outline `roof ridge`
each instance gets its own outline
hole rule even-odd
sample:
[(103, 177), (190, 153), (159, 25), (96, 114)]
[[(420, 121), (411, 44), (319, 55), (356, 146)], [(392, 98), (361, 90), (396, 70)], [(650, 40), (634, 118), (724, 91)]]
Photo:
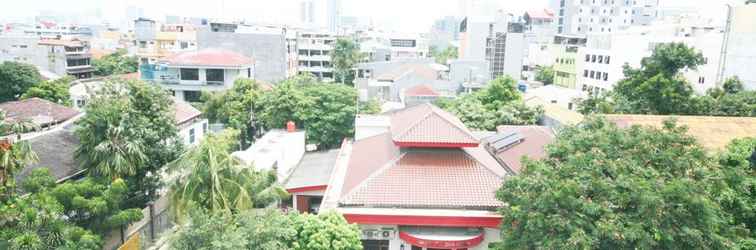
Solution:
[[(414, 128), (418, 125), (420, 124), (420, 122), (425, 120), (429, 117), (432, 112), (432, 105), (431, 107), (431, 112), (424, 114), (422, 118), (416, 120), (408, 126), (406, 126), (406, 129), (398, 134), (396, 136), (392, 134), (392, 139), (400, 138), (405, 135)], [(430, 104), (424, 104), (414, 107), (410, 108), (410, 109), (423, 107), (424, 106), (430, 106)], [(404, 110), (407, 111), (409, 110)]]
[[(455, 124), (451, 124), (455, 129), (464, 134), (468, 137), (474, 141), (479, 141), (477, 142), (481, 141), (475, 137), (469, 130), (469, 128), (467, 132), (460, 127)], [(444, 120), (451, 123), (453, 121), (449, 121), (446, 116), (445, 118), (443, 114), (438, 112), (446, 112), (439, 108), (432, 105), (431, 106), (432, 112), (437, 114), (439, 116)], [(466, 130), (467, 129), (465, 125), (461, 121), (459, 121), (463, 127), (464, 125)]]
[[(370, 181), (376, 177), (397, 164), (399, 160), (400, 160), (407, 154), (406, 152), (400, 154), (395, 158), (391, 160), (382, 166), (377, 170), (371, 174), (366, 178), (359, 183), (359, 185), (355, 186), (344, 195), (341, 197), (344, 199), (348, 199), (361, 188), (365, 186)], [(341, 200), (343, 199), (338, 199)]]

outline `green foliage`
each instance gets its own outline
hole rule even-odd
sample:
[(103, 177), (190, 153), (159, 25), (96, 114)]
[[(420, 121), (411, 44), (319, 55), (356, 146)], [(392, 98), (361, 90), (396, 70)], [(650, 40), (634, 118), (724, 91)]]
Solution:
[(565, 128), (554, 143), (547, 147), (547, 157), (539, 161), (525, 161), (524, 172), (506, 180), (496, 196), (508, 206), (502, 207), (502, 249), (735, 249), (746, 233), (745, 227), (729, 224), (729, 215), (708, 191), (718, 179), (716, 161), (707, 156), (703, 148), (697, 144), (693, 137), (686, 135), (686, 129), (666, 121), (663, 130), (636, 126), (628, 129), (621, 129), (603, 119), (590, 118), (579, 126)]
[(603, 94), (599, 95), (591, 95), (586, 98), (582, 100), (578, 103), (577, 111), (583, 115), (596, 114), (609, 114), (614, 113), (615, 105), (610, 99), (610, 98)]
[(127, 192), (126, 184), (122, 180), (118, 179), (109, 184), (90, 178), (75, 182), (70, 182), (56, 185), (55, 180), (47, 168), (40, 168), (33, 171), (23, 184), (28, 195), (0, 204), (0, 248), (21, 249), (101, 249), (102, 242), (101, 238), (112, 230), (129, 224), (142, 218), (141, 209), (123, 209)]
[(372, 99), (366, 102), (361, 102), (359, 105), (359, 109), (358, 114), (362, 114), (371, 115), (379, 114), (381, 111), (381, 107), (378, 101), (374, 99)]
[(246, 147), (250, 145), (254, 132), (257, 128), (257, 121), (253, 119), (259, 98), (263, 94), (259, 84), (252, 80), (244, 78), (239, 78), (234, 83), (234, 87), (230, 90), (218, 93), (203, 93), (202, 99), (204, 103), (203, 112), (208, 119), (214, 122), (221, 122), (236, 130), (240, 131), (240, 140), (242, 147)]
[(454, 100), (443, 100), (435, 103), (441, 108), (455, 115), (467, 126), (472, 129), (493, 131), (500, 125), (528, 125), (535, 124), (543, 114), (542, 108), (531, 108), (524, 105), (521, 100), (521, 96), (515, 85), (515, 81), (508, 77), (504, 77), (491, 81), (487, 87), (477, 92), (463, 95)]
[(86, 107), (86, 115), (79, 120), (76, 132), (81, 142), (76, 151), (76, 157), (84, 168), (90, 168), (90, 176), (102, 176), (110, 178), (124, 178), (128, 184), (130, 207), (144, 207), (147, 201), (154, 199), (156, 191), (159, 187), (159, 174), (164, 165), (176, 159), (183, 149), (179, 139), (175, 121), (172, 100), (165, 91), (156, 86), (150, 85), (137, 81), (114, 79), (93, 96)]
[[(16, 186), (15, 181), (15, 176), (17, 172), (22, 170), (24, 167), (37, 161), (38, 159), (36, 155), (31, 148), (31, 145), (26, 141), (20, 141), (13, 144), (4, 141), (0, 141), (0, 203), (12, 199), (15, 195), (15, 190)], [(0, 130), (13, 130), (12, 125), (5, 124), (2, 119), (0, 119)], [(4, 116), (0, 114), (0, 118)]]
[(455, 47), (449, 46), (451, 47), (448, 47), (442, 51), (437, 51), (436, 48), (431, 48), (431, 53), (435, 59), (435, 62), (439, 64), (447, 65), (449, 60), (456, 59), (458, 58), (458, 49)]
[(293, 244), (293, 249), (298, 250), (357, 250), (362, 249), (360, 232), (358, 226), (354, 224), (348, 224), (346, 220), (341, 215), (334, 212), (329, 212), (316, 215), (306, 214), (294, 214), (290, 215), (294, 223), (294, 229), (298, 232), (296, 241)]
[(292, 121), (306, 129), (308, 143), (316, 144), (323, 148), (331, 148), (339, 146), (343, 138), (352, 136), (354, 132), (354, 118), (356, 111), (357, 94), (354, 88), (340, 84), (320, 83), (308, 78), (297, 77), (280, 83), (272, 90), (264, 93), (257, 106), (260, 107), (259, 116), (261, 122), (268, 128), (283, 128), (288, 121)]
[(253, 166), (244, 165), (231, 155), (234, 140), (238, 135), (236, 131), (229, 130), (217, 135), (212, 135), (208, 137), (198, 146), (191, 149), (170, 165), (171, 170), (180, 175), (171, 185), (171, 193), (172, 209), (180, 222), (191, 206), (196, 206), (214, 212), (234, 213), (257, 207), (264, 207), (289, 195), (285, 190), (276, 184), (276, 173), (272, 171), (256, 171)]
[(102, 57), (102, 58), (93, 60), (92, 64), (95, 70), (95, 74), (99, 76), (105, 76), (130, 73), (137, 72), (139, 63), (136, 56), (126, 56), (126, 50), (119, 50), (114, 53)]
[(0, 103), (4, 102), (17, 100), (22, 94), (26, 93), (28, 89), (38, 84), (41, 80), (41, 76), (36, 68), (32, 65), (8, 61), (0, 64), (0, 85), (3, 86), (0, 90)]
[(721, 189), (717, 189), (715, 193), (719, 202), (723, 208), (733, 216), (732, 221), (734, 225), (744, 225), (750, 232), (750, 241), (751, 246), (756, 246), (756, 137), (752, 137), (733, 140), (727, 147), (718, 157), (719, 161), (726, 186)]
[(353, 40), (339, 38), (334, 46), (333, 50), (331, 53), (331, 61), (333, 65), (335, 80), (340, 83), (352, 85), (355, 77), (353, 69), (354, 65), (362, 59), (362, 54), (360, 54), (359, 47)]
[(34, 97), (43, 99), (60, 104), (68, 106), (72, 106), (71, 105), (69, 90), (71, 83), (74, 79), (72, 76), (67, 76), (56, 80), (40, 82), (40, 83), (28, 89), (20, 98), (23, 99), (34, 98)]
[(539, 66), (536, 70), (535, 80), (544, 83), (544, 85), (548, 85), (553, 84), (553, 81), (555, 76), (555, 72), (553, 67), (551, 66), (545, 67), (541, 67)]
[(193, 209), (188, 223), (180, 226), (170, 239), (170, 249), (236, 249), (289, 250), (331, 250), (362, 249), (359, 230), (356, 225), (348, 225), (345, 219), (339, 214), (331, 213), (315, 215), (291, 213), (286, 215), (277, 210), (250, 210), (231, 215), (231, 214), (206, 212), (200, 209)]

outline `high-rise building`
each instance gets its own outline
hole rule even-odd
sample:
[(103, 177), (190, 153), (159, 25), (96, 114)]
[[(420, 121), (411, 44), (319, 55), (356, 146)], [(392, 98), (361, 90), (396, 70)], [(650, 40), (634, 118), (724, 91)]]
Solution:
[(315, 16), (314, 18), (315, 10), (315, 4), (313, 0), (304, 0), (300, 2), (300, 22), (304, 24), (311, 24), (315, 23)]
[(552, 9), (557, 13), (557, 32), (563, 34), (581, 34), (605, 32), (619, 31), (635, 25), (647, 25), (656, 19), (659, 5), (659, 0), (552, 0)]
[(330, 32), (338, 32), (340, 25), (340, 21), (342, 14), (341, 4), (341, 0), (327, 0), (327, 9), (326, 13), (327, 17), (327, 27)]
[(450, 46), (451, 42), (459, 39), (459, 26), (461, 19), (453, 16), (448, 16), (441, 19), (436, 20), (433, 25), (431, 29), (430, 36), (430, 45), (433, 46), (439, 50), (443, 50)]

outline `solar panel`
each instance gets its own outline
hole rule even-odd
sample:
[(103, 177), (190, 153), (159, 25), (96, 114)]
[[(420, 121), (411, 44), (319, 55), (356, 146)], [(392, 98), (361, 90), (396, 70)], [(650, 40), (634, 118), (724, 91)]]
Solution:
[(499, 152), (503, 150), (511, 147), (523, 141), (524, 137), (519, 133), (515, 132), (514, 133), (506, 134), (506, 136), (501, 137), (497, 137), (501, 139), (491, 142), (490, 145), (495, 152)]
[(505, 138), (513, 135), (517, 133), (515, 132), (510, 132), (508, 133), (498, 133), (494, 135), (487, 137), (485, 140), (489, 142), (489, 144), (492, 144), (497, 142)]

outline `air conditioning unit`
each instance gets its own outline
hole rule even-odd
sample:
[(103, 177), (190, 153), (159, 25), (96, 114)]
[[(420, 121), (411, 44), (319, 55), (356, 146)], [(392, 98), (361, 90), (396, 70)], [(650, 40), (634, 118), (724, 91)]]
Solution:
[(380, 229), (366, 229), (362, 230), (362, 239), (369, 240), (388, 240), (395, 239), (396, 237), (396, 230), (392, 228), (384, 228)]

